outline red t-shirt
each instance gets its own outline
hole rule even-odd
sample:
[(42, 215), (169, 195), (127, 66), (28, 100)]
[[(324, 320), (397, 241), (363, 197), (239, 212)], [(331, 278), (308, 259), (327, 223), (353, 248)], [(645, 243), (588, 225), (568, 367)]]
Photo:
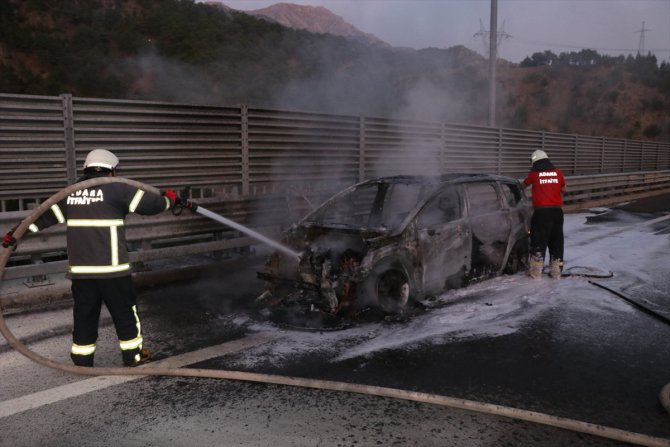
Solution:
[(563, 203), (561, 189), (565, 184), (565, 180), (563, 174), (560, 169), (542, 171), (531, 171), (523, 182), (527, 185), (532, 185), (532, 195), (533, 207), (562, 206)]

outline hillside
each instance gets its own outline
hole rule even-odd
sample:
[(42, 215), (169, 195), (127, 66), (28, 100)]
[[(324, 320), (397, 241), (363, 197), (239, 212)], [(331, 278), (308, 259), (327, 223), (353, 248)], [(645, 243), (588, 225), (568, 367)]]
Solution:
[[(70, 93), (77, 96), (138, 99), (229, 105), (243, 103), (251, 106), (486, 125), (488, 109), (488, 70), (485, 58), (461, 46), (444, 49), (398, 49), (356, 38), (331, 35), (331, 31), (315, 33), (300, 28), (299, 23), (337, 24), (345, 36), (348, 24), (325, 9), (283, 4), (265, 10), (276, 17), (262, 19), (215, 4), (196, 3), (186, 0), (72, 0), (64, 3), (45, 0), (0, 0), (0, 92), (47, 95)], [(499, 126), (536, 130), (670, 141), (670, 67), (650, 57), (611, 58), (585, 51), (566, 54), (534, 54), (521, 64), (498, 61), (497, 122)], [(290, 28), (279, 24), (278, 10), (290, 19)]]
[(607, 57), (602, 64), (566, 66), (556, 63), (551, 66), (519, 67), (518, 66), (502, 68), (498, 71), (498, 102), (501, 115), (506, 117), (511, 127), (588, 135), (598, 135), (625, 138), (670, 140), (670, 68), (665, 63), (657, 70), (654, 57), (618, 58), (619, 63), (613, 64)]

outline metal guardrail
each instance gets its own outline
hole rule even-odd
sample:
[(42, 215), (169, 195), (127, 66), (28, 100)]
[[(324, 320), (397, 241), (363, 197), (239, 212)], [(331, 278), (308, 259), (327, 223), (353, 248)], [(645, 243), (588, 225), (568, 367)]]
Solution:
[[(0, 182), (0, 235), (6, 231), (36, 205), (78, 178), (86, 154), (94, 147), (106, 147), (121, 158), (120, 174), (160, 188), (190, 186), (192, 197), (214, 211), (272, 236), (307, 212), (310, 203), (318, 203), (340, 188), (371, 177), (398, 174), (434, 174), (454, 172), (483, 172), (523, 177), (529, 168), (529, 154), (536, 149), (544, 149), (569, 178), (569, 193), (566, 197), (566, 209), (577, 209), (670, 191), (670, 144), (442, 123), (412, 122), (391, 119), (249, 108), (81, 98), (66, 94), (55, 97), (0, 94), (0, 163), (4, 169)], [(157, 218), (130, 217), (127, 234), (133, 262), (149, 262), (173, 257), (249, 247), (252, 241), (200, 216), (172, 216), (167, 214)], [(48, 275), (64, 273), (65, 229), (54, 227), (22, 242), (5, 273), (10, 280), (28, 279), (32, 286), (48, 282)]]
[(568, 186), (568, 192), (564, 198), (564, 209), (569, 212), (582, 210), (593, 207), (609, 205), (663, 194), (670, 193), (670, 171), (652, 171), (648, 172), (639, 172), (623, 174), (605, 174), (585, 176), (569, 177), (565, 180)]
[(329, 189), (376, 176), (398, 174), (465, 172), (486, 172), (520, 177), (527, 171), (529, 155), (534, 149), (543, 149), (566, 174), (575, 176), (670, 169), (670, 143), (664, 143), (453, 124), (396, 120), (392, 119), (251, 108), (243, 105), (230, 107), (138, 101), (79, 98), (65, 94), (56, 97), (0, 94), (0, 163), (4, 168), (0, 181), (0, 211), (25, 210), (74, 181), (81, 173), (81, 166), (88, 151), (96, 147), (107, 147), (120, 157), (120, 174), (160, 188), (192, 186), (196, 197), (245, 197), (283, 191), (287, 188), (308, 192), (320, 188)]

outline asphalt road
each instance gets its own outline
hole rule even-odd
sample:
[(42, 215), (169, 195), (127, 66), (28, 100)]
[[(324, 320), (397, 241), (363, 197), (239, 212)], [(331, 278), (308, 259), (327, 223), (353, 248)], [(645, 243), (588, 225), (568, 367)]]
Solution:
[[(658, 403), (658, 391), (670, 378), (670, 326), (581, 279), (534, 283), (523, 276), (499, 278), (448, 296), (448, 303), (406, 321), (366, 323), (342, 331), (312, 332), (279, 327), (250, 317), (249, 304), (260, 290), (255, 274), (263, 258), (253, 257), (222, 261), (214, 271), (198, 280), (143, 290), (139, 301), (143, 328), (156, 361), (175, 358), (211, 346), (224, 346), (261, 335), (246, 347), (210, 355), (182, 364), (207, 369), (230, 369), (376, 385), (444, 395), (520, 408), (670, 439), (670, 417)], [(159, 377), (120, 381), (73, 376), (32, 363), (2, 344), (0, 350), (0, 446), (309, 446), (618, 446), (624, 443), (503, 417), (374, 396), (212, 379)], [(35, 351), (67, 364), (70, 339), (70, 309), (66, 306), (10, 315), (8, 326)], [(669, 310), (667, 269), (659, 267), (645, 277), (620, 275), (607, 284), (661, 310)], [(615, 225), (657, 217), (669, 211), (667, 199), (626, 205), (609, 217), (593, 218), (592, 232), (608, 231)], [(120, 366), (120, 359), (108, 315), (103, 317), (96, 365)], [(649, 229), (667, 244), (667, 231), (660, 226)], [(460, 327), (433, 334), (440, 322)], [(519, 297), (519, 306), (509, 306), (513, 297)]]

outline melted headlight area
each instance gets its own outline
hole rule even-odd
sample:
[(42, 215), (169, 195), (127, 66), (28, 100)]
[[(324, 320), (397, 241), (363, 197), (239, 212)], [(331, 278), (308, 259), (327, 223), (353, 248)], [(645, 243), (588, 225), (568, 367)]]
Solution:
[(323, 299), (321, 303), (322, 310), (338, 315), (345, 313), (350, 309), (356, 298), (356, 287), (358, 278), (358, 271), (362, 258), (362, 253), (351, 249), (347, 249), (340, 253), (329, 250), (318, 252), (306, 251), (298, 269), (301, 279), (304, 283), (314, 285)]
[(287, 245), (301, 250), (301, 256), (297, 266), (280, 253), (273, 253), (267, 261), (264, 272), (257, 275), (266, 281), (266, 290), (259, 298), (271, 305), (301, 303), (309, 310), (329, 313), (333, 315), (346, 316), (354, 306), (357, 296), (357, 287), (361, 277), (360, 265), (368, 248), (360, 234), (339, 232), (309, 231), (303, 229), (291, 232), (285, 241)]

